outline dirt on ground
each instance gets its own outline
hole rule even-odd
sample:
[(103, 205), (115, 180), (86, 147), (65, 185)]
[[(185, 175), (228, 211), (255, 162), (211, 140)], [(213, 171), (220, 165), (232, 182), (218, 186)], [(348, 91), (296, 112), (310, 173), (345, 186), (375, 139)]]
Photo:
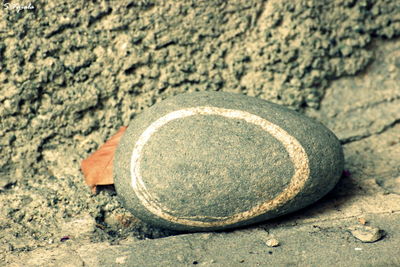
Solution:
[[(343, 180), (328, 199), (319, 204), (327, 210), (318, 220), (333, 220), (337, 214), (349, 218), (367, 213), (388, 212), (387, 205), (398, 212), (399, 172), (395, 159), (399, 156), (399, 86), (400, 54), (398, 37), (400, 33), (400, 5), (398, 1), (380, 0), (219, 1), (155, 1), (151, 0), (101, 1), (22, 1), (4, 1), (0, 10), (0, 262), (10, 264), (16, 256), (75, 240), (81, 244), (116, 244), (125, 240), (136, 242), (143, 239), (165, 237), (178, 234), (146, 225), (135, 218), (121, 206), (114, 190), (104, 190), (93, 196), (83, 181), (79, 163), (144, 109), (170, 96), (191, 91), (222, 91), (239, 93), (261, 98), (290, 107), (320, 120), (337, 134), (345, 146), (347, 166), (353, 178)], [(382, 194), (382, 198), (358, 199), (358, 195), (368, 195), (369, 190)], [(308, 209), (309, 220), (322, 209)], [(335, 209), (341, 205), (352, 208), (341, 213)], [(379, 206), (365, 203), (377, 202), (384, 203)], [(364, 182), (368, 191), (359, 189)]]

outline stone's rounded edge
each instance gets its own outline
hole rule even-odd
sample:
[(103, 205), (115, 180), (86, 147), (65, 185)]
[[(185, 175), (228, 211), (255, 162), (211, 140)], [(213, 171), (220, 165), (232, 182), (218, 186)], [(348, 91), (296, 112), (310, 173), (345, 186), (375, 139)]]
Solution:
[[(341, 175), (343, 167), (343, 153), (340, 143), (334, 134), (319, 122), (276, 104), (268, 102), (264, 100), (231, 93), (217, 92), (198, 92), (183, 94), (169, 98), (145, 110), (132, 121), (123, 137), (117, 150), (114, 165), (114, 181), (117, 192), (125, 207), (140, 219), (159, 227), (188, 232), (201, 231), (223, 230), (253, 224), (301, 209), (319, 199), (334, 187)], [(330, 168), (325, 176), (321, 177), (319, 163), (325, 164), (326, 160), (313, 163), (314, 158), (310, 158), (310, 177), (306, 183), (307, 190), (299, 194), (293, 199), (274, 210), (247, 220), (223, 226), (209, 227), (189, 226), (174, 223), (156, 216), (143, 207), (130, 186), (130, 156), (133, 149), (133, 145), (143, 131), (157, 118), (177, 109), (194, 107), (201, 105), (210, 105), (225, 108), (234, 108), (254, 113), (278, 125), (289, 133), (300, 142), (308, 155), (318, 154), (321, 148), (327, 150), (331, 161), (337, 163), (336, 168)], [(315, 129), (321, 139), (329, 135), (331, 146), (315, 145), (320, 140), (312, 138), (315, 134)], [(327, 185), (326, 190), (321, 190), (321, 186)], [(285, 118), (281, 118), (281, 114), (285, 114)], [(306, 130), (313, 130), (312, 134)]]
[[(130, 176), (130, 157), (133, 148), (132, 144), (132, 140), (135, 140), (144, 129), (141, 129), (140, 125), (145, 125), (147, 120), (146, 117), (150, 117), (151, 121), (152, 110), (156, 106), (152, 106), (136, 116), (135, 118), (129, 125), (121, 139), (116, 151), (113, 164), (113, 169), (114, 185), (119, 199), (125, 208), (138, 218), (144, 221), (149, 221), (150, 218), (145, 209), (142, 208), (139, 201), (135, 197), (130, 184), (131, 179)], [(150, 219), (155, 226), (162, 226), (157, 221), (156, 217)], [(164, 229), (169, 227), (160, 227)]]
[[(305, 186), (305, 190), (297, 196), (302, 199), (303, 204), (296, 209), (296, 205), (293, 205), (293, 210), (288, 211), (291, 212), (303, 208), (319, 200), (320, 199), (333, 189), (340, 179), (344, 168), (344, 162), (345, 162), (343, 149), (339, 140), (332, 131), (327, 128), (320, 122), (310, 119), (315, 124), (311, 124), (315, 127), (312, 133), (314, 138), (302, 138), (302, 143), (307, 151), (311, 151), (308, 153), (310, 161), (310, 169), (311, 173), (309, 182), (310, 184)], [(315, 142), (320, 140), (324, 140), (324, 142)], [(296, 202), (297, 198), (292, 201)]]

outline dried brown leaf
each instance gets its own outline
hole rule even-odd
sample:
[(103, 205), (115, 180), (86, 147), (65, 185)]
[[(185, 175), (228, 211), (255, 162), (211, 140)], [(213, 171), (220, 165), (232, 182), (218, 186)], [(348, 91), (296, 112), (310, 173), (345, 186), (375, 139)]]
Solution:
[(96, 185), (109, 185), (113, 184), (113, 165), (114, 155), (119, 142), (127, 127), (124, 126), (120, 128), (116, 134), (114, 135), (104, 144), (96, 151), (87, 158), (82, 161), (81, 165), (81, 169), (85, 177), (85, 181), (87, 185), (91, 187), (92, 192), (96, 192)]

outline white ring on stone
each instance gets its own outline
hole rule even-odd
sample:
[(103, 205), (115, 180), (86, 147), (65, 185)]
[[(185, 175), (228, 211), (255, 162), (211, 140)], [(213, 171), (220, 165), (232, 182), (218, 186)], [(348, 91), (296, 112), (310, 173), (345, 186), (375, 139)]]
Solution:
[[(245, 111), (206, 106), (187, 108), (171, 112), (153, 122), (140, 136), (134, 147), (131, 158), (131, 165), (132, 187), (138, 198), (146, 209), (155, 215), (168, 221), (179, 224), (196, 227), (212, 227), (225, 226), (233, 224), (259, 216), (286, 203), (295, 197), (301, 191), (309, 177), (310, 171), (308, 158), (304, 149), (297, 139), (292, 136), (276, 124), (270, 122), (258, 116)], [(194, 115), (217, 115), (233, 119), (240, 119), (260, 127), (279, 141), (284, 147), (289, 155), (294, 167), (294, 174), (291, 179), (289, 185), (279, 194), (273, 199), (257, 205), (249, 210), (225, 217), (215, 217), (199, 216), (198, 218), (217, 220), (211, 222), (177, 217), (170, 214), (171, 212), (168, 208), (164, 207), (153, 198), (146, 188), (140, 173), (140, 155), (145, 145), (156, 131), (169, 122), (178, 119), (188, 117)]]

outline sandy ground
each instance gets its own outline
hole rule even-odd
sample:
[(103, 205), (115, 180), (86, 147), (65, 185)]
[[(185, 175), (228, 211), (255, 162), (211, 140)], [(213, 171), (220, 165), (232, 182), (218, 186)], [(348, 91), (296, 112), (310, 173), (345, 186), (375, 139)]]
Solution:
[[(19, 12), (3, 6), (0, 12), (0, 205), (0, 266), (31, 266), (158, 266), (163, 265), (262, 266), (269, 263), (274, 266), (377, 266), (400, 265), (398, 253), (400, 249), (400, 171), (398, 165), (400, 154), (400, 40), (388, 40), (400, 34), (399, 5), (394, 1), (297, 1), (293, 4), (276, 1), (233, 1), (229, 4), (181, 1), (176, 4), (147, 1), (121, 1), (113, 5), (107, 3), (37, 2), (34, 9)], [(336, 133), (344, 145), (347, 172), (333, 192), (314, 205), (296, 213), (254, 227), (221, 233), (180, 234), (153, 228), (137, 220), (119, 204), (115, 191), (106, 190), (93, 197), (85, 186), (79, 168), (79, 162), (143, 109), (170, 95), (197, 90), (220, 90), (247, 94), (289, 106), (321, 121)], [(365, 219), (367, 225), (381, 229), (382, 238), (374, 243), (363, 243), (354, 237), (349, 230), (354, 225), (363, 225)], [(268, 247), (264, 242), (274, 236), (281, 244), (275, 248)]]

